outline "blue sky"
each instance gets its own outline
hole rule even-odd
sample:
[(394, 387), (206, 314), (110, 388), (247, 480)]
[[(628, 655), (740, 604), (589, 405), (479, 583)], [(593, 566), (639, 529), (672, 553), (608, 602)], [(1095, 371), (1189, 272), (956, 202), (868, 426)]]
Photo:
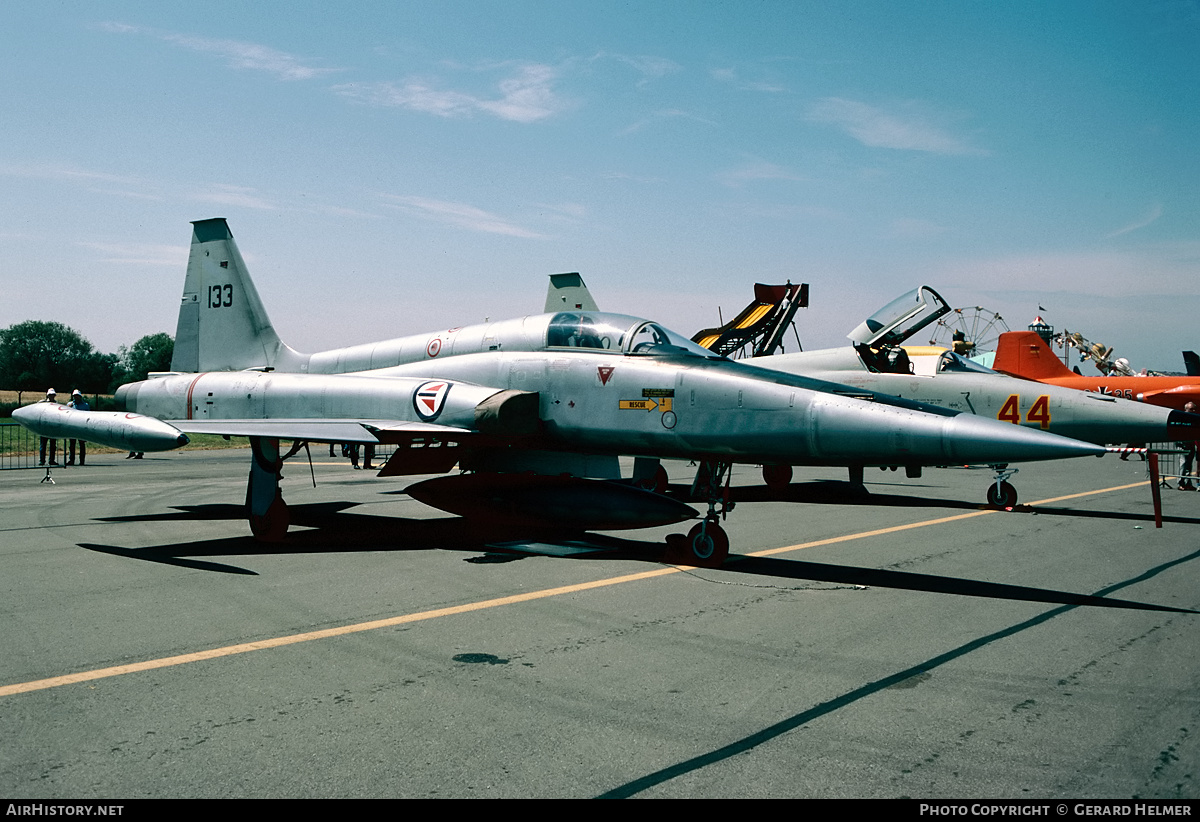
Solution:
[(808, 281), (813, 305), (798, 316), (805, 348), (839, 345), (863, 317), (915, 285), (930, 284), (957, 306), (985, 306), (1021, 329), (1036, 316), (1112, 346), (1136, 366), (1183, 370), (1179, 350), (1200, 347), (1200, 5), (1191, 0), (1007, 2), (703, 2), (258, 2), (10, 2), (5, 4), (6, 42), (0, 53), (0, 234), (7, 252), (0, 264), (0, 328), (28, 319), (65, 321), (105, 352), (174, 326), (192, 220), (226, 216), (279, 332), (293, 347), (308, 351), (541, 311), (548, 273), (579, 270), (604, 309), (648, 316), (688, 334), (743, 306), (756, 282)]

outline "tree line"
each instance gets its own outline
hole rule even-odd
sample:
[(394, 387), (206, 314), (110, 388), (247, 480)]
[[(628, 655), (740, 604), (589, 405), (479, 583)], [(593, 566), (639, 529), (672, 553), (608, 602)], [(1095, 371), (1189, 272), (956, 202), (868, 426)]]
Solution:
[(124, 383), (146, 379), (148, 372), (170, 370), (174, 340), (169, 334), (160, 333), (144, 336), (128, 347), (122, 345), (116, 354), (98, 352), (91, 343), (78, 332), (61, 323), (31, 320), (13, 325), (0, 331), (0, 388), (22, 392), (43, 392), (52, 387), (66, 396), (76, 388), (86, 394), (108, 394)]

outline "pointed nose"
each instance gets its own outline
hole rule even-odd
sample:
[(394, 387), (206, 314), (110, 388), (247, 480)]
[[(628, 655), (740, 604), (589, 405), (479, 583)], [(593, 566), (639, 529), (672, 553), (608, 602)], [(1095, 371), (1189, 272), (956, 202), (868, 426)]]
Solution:
[(1032, 461), (1103, 455), (1106, 451), (1103, 447), (1062, 436), (968, 414), (960, 414), (946, 422), (947, 443), (956, 460), (966, 463), (992, 463)]

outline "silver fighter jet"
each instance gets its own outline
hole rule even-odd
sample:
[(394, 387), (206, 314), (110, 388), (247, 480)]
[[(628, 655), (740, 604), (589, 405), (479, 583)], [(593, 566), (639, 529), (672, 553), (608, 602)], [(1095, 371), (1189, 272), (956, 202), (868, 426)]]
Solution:
[[(951, 310), (943, 298), (931, 288), (923, 286), (889, 303), (848, 334), (853, 346), (774, 355), (751, 360), (754, 365), (792, 375), (803, 375), (887, 394), (954, 411), (966, 412), (1016, 426), (1054, 433), (1094, 443), (1165, 442), (1200, 438), (1200, 416), (1126, 400), (1002, 375), (945, 348), (901, 346), (916, 333)], [(1002, 466), (988, 491), (988, 502), (1009, 507), (1017, 502), (1017, 492), (1006, 479), (1016, 470)], [(765, 475), (771, 483), (786, 483), (789, 473), (785, 464), (766, 468)]]
[[(463, 327), (309, 355), (286, 347), (274, 331), (223, 218), (196, 222), (186, 278), (172, 373), (121, 387), (117, 395), (128, 410), (166, 422), (180, 432), (249, 437), (252, 454), (247, 500), (251, 529), (261, 540), (281, 540), (289, 522), (279, 483), (282, 462), (307, 442), (393, 443), (399, 446), (380, 476), (447, 473), (457, 464), (464, 473), (423, 481), (407, 489), (413, 497), (455, 513), (575, 531), (645, 527), (701, 518), (688, 535), (683, 563), (718, 565), (728, 553), (728, 540), (718, 522), (728, 512), (728, 473), (732, 463), (863, 466), (1002, 463), (1103, 454), (1102, 447), (854, 388), (734, 363), (647, 319), (580, 309)], [(662, 458), (695, 460), (700, 466), (692, 493), (709, 505), (706, 515), (657, 491), (665, 481)], [(621, 477), (618, 457), (634, 457), (633, 482)], [(288, 453), (281, 452), (280, 440), (294, 441)]]

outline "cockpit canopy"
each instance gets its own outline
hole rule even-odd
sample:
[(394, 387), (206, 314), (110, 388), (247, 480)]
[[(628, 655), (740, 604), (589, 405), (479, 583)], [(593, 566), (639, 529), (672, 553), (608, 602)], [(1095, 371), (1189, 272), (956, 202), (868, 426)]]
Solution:
[(981, 364), (966, 358), (950, 350), (946, 350), (940, 357), (937, 366), (937, 373), (976, 373), (998, 375), (995, 371)]
[(549, 349), (562, 348), (618, 351), (626, 355), (649, 356), (695, 356), (707, 359), (722, 359), (719, 355), (654, 322), (630, 316), (603, 312), (574, 311), (557, 313), (551, 317), (547, 328), (546, 345)]
[(938, 293), (928, 286), (922, 286), (894, 300), (872, 315), (847, 336), (857, 345), (864, 345), (874, 348), (897, 345), (904, 341), (951, 310), (947, 303)]

